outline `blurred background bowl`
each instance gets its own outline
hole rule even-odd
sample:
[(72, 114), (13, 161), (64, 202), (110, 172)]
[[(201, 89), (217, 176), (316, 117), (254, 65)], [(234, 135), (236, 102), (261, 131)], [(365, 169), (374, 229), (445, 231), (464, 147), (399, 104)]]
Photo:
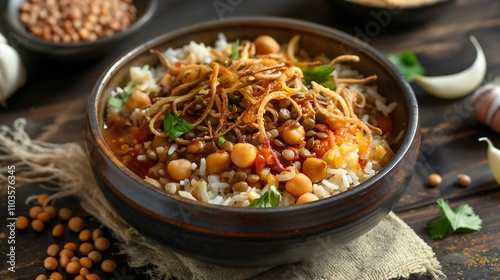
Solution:
[(412, 26), (425, 23), (439, 16), (454, 0), (437, 0), (434, 2), (413, 6), (405, 7), (385, 7), (369, 5), (351, 0), (327, 0), (333, 7), (337, 11), (341, 14), (354, 20), (362, 20), (369, 21), (374, 20), (379, 22), (383, 27), (387, 27), (390, 23), (391, 28), (396, 27), (394, 28), (401, 27), (398, 25), (408, 26)]
[(30, 54), (53, 58), (70, 59), (74, 58), (81, 59), (98, 56), (110, 51), (116, 46), (141, 29), (152, 17), (156, 9), (158, 0), (148, 0), (132, 1), (137, 10), (136, 19), (128, 28), (123, 31), (115, 33), (112, 36), (100, 38), (94, 41), (85, 41), (72, 43), (54, 42), (42, 39), (30, 34), (25, 26), (20, 19), (20, 6), (28, 0), (9, 0), (5, 15), (5, 21), (8, 33), (6, 35), (12, 45), (20, 51), (26, 51)]
[[(380, 53), (360, 40), (334, 29), (305, 21), (272, 17), (242, 17), (202, 23), (176, 30), (144, 43), (122, 56), (105, 71), (96, 83), (88, 104), (87, 117), (86, 146), (101, 190), (110, 203), (127, 222), (145, 236), (174, 251), (200, 260), (227, 265), (250, 266), (276, 265), (297, 262), (309, 257), (318, 257), (361, 236), (379, 223), (391, 210), (403, 194), (410, 180), (414, 164), (417, 158), (420, 141), (417, 102), (411, 88), (391, 63)], [(332, 57), (348, 53), (359, 55), (360, 61), (352, 66), (366, 75), (377, 74), (379, 78), (375, 83), (390, 102), (395, 101), (399, 104), (394, 112), (395, 130), (403, 135), (393, 147), (396, 155), (380, 172), (367, 181), (343, 193), (311, 203), (284, 207), (266, 208), (248, 208), (219, 206), (186, 199), (153, 186), (131, 172), (115, 157), (103, 138), (106, 101), (113, 89), (128, 82), (129, 67), (148, 64), (152, 66), (159, 65), (157, 56), (149, 51), (153, 48), (162, 50), (181, 47), (192, 41), (213, 45), (219, 32), (224, 33), (230, 42), (239, 39), (253, 39), (262, 34), (270, 35), (283, 44), (296, 34), (300, 34), (300, 46), (311, 54), (323, 54)]]

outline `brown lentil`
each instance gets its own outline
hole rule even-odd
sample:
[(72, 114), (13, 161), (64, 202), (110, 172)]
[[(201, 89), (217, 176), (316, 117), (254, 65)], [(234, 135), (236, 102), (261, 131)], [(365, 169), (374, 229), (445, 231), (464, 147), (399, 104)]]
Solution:
[(428, 183), (431, 187), (435, 187), (439, 185), (442, 181), (442, 177), (438, 174), (434, 173), (428, 177)]
[(85, 242), (90, 240), (92, 237), (92, 233), (89, 229), (86, 229), (82, 230), (79, 234), (79, 239), (81, 242)]
[(36, 219), (32, 221), (31, 224), (32, 229), (37, 232), (41, 232), (42, 231), (44, 227), (44, 223), (41, 221), (37, 219)]
[(29, 211), (29, 215), (32, 219), (36, 219), (37, 216), (42, 212), (43, 212), (43, 208), (39, 206), (34, 206), (32, 207), (31, 207)]
[(317, 132), (315, 136), (320, 139), (323, 140), (328, 139), (328, 137), (329, 137), (327, 133), (323, 132)]
[(47, 250), (47, 254), (50, 256), (54, 257), (58, 255), (60, 250), (60, 248), (58, 244), (52, 244), (48, 246)]
[(103, 271), (109, 273), (109, 272), (113, 272), (116, 268), (116, 263), (112, 260), (104, 260), (101, 265), (102, 272)]
[(239, 181), (241, 182), (238, 182), (233, 185), (233, 189), (238, 192), (243, 192), (247, 191), (248, 187), (248, 183), (244, 181)]
[(67, 273), (72, 274), (78, 274), (80, 272), (81, 266), (79, 262), (71, 261), (72, 262), (68, 263), (65, 269)]
[(101, 261), (102, 257), (102, 255), (99, 251), (95, 251), (95, 250), (93, 251), (88, 254), (88, 258), (94, 262), (94, 263), (97, 262)]
[(246, 173), (242, 171), (240, 171), (236, 172), (233, 176), (233, 183), (242, 182), (240, 181), (245, 181), (247, 177), (247, 174)]
[(302, 125), (306, 131), (309, 131), (313, 129), (315, 125), (315, 121), (314, 120), (310, 118), (306, 118), (302, 123)]
[(54, 257), (50, 256), (46, 258), (45, 257), (44, 264), (45, 269), (49, 270), (53, 270), (57, 269), (58, 265), (58, 262)]
[(27, 228), (29, 224), (29, 223), (28, 219), (24, 216), (18, 216), (16, 220), (16, 228), (19, 230), (23, 230)]
[(247, 182), (250, 183), (255, 183), (259, 181), (260, 180), (260, 176), (255, 174), (249, 174), (247, 177)]
[(52, 230), (52, 235), (57, 238), (58, 237), (62, 236), (64, 233), (64, 226), (61, 224), (57, 224), (57, 226), (56, 224)]
[(472, 181), (470, 177), (466, 174), (458, 174), (457, 177), (457, 181), (460, 187), (466, 187), (470, 185)]
[(295, 154), (293, 150), (288, 149), (284, 149), (282, 152), (282, 156), (287, 160), (293, 160), (295, 156)]
[(47, 194), (42, 194), (38, 195), (37, 199), (37, 203), (40, 205), (42, 205), (46, 202), (49, 197), (49, 195)]
[(49, 277), (49, 279), (54, 280), (63, 280), (63, 277), (61, 273), (57, 272), (52, 272)]
[(135, 21), (137, 12), (135, 7), (131, 1), (110, 0), (106, 1), (73, 0), (63, 1), (49, 1), (31, 0), (22, 4), (21, 6), (19, 18), (31, 34), (43, 40), (58, 42), (62, 41), (66, 43), (84, 41), (93, 41), (99, 38), (110, 36), (117, 32), (123, 31), (129, 27), (131, 23)]
[(61, 208), (60, 210), (59, 208), (58, 214), (60, 219), (65, 221), (69, 220), (72, 216), (73, 215), (72, 210), (71, 210), (67, 208)]
[(71, 231), (76, 232), (80, 232), (84, 227), (84, 221), (82, 218), (78, 217), (72, 217), (68, 222), (68, 227)]

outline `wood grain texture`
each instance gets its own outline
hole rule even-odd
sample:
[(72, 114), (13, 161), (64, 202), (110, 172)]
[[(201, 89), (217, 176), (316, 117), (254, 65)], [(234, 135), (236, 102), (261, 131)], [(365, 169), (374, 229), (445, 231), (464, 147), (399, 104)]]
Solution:
[[(419, 105), (422, 129), (422, 146), (411, 183), (395, 210), (434, 250), (448, 279), (500, 279), (500, 214), (500, 187), (494, 181), (486, 162), (486, 143), (476, 141), (480, 137), (489, 137), (495, 145), (500, 146), (500, 135), (492, 132), (489, 128), (479, 124), (472, 112), (469, 97), (456, 100), (442, 100), (429, 95), (417, 86), (413, 86)], [(28, 83), (8, 101), (8, 107), (0, 108), (0, 123), (10, 125), (21, 116), (28, 120), (28, 132), (32, 137), (40, 140), (61, 143), (72, 141), (83, 143), (84, 117), (87, 98), (100, 74), (117, 57), (126, 50), (139, 43), (168, 31), (199, 21), (242, 15), (274, 15), (304, 19), (334, 27), (356, 36), (356, 27), (363, 29), (369, 21), (348, 20), (334, 11), (327, 1), (312, 2), (303, 0), (284, 1), (245, 1), (220, 15), (214, 8), (213, 1), (193, 1), (161, 1), (154, 19), (144, 30), (119, 47), (116, 52), (100, 59), (73, 64), (61, 62), (42, 61), (31, 55), (25, 56), (28, 68)], [(429, 75), (449, 74), (465, 69), (474, 60), (475, 52), (468, 39), (470, 35), (475, 35), (483, 48), (488, 61), (488, 72), (484, 83), (490, 82), (500, 75), (500, 0), (455, 0), (453, 4), (439, 16), (421, 25), (412, 27), (390, 26), (382, 28), (378, 34), (369, 38), (369, 43), (385, 54), (409, 50), (416, 52)], [(427, 223), (441, 214), (435, 201), (440, 198), (450, 200), (452, 208), (468, 202), (485, 222), (479, 233), (453, 235), (438, 241), (431, 240), (426, 232)], [(19, 235), (23, 251), (19, 253), (17, 279), (33, 279), (36, 274), (43, 271), (41, 262), (46, 246), (52, 242), (47, 236), (28, 232)], [(104, 275), (105, 279), (143, 279), (145, 275), (126, 267), (124, 256), (115, 256), (119, 262), (119, 269), (116, 275)], [(443, 183), (436, 188), (430, 188), (427, 184), (428, 175), (435, 172), (443, 175)], [(472, 184), (466, 188), (457, 187), (456, 176), (460, 173), (465, 173), (472, 177)], [(29, 195), (41, 191), (36, 185), (18, 189), (20, 201)], [(1, 187), (0, 209), (6, 206), (5, 187)], [(3, 261), (0, 279), (12, 279), (12, 274), (5, 273)], [(19, 212), (26, 211), (30, 208), (19, 202)], [(5, 254), (5, 242), (1, 239), (0, 254)], [(0, 15), (4, 10), (4, 0), (0, 5)], [(77, 204), (71, 201), (62, 203)], [(0, 30), (4, 32), (0, 21)]]

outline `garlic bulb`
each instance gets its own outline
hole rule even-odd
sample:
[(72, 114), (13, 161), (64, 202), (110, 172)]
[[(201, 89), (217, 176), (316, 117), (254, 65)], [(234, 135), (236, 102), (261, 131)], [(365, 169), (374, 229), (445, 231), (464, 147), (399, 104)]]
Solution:
[(473, 64), (465, 70), (454, 74), (449, 75), (426, 77), (428, 76), (415, 75), (415, 82), (422, 87), (425, 91), (434, 96), (446, 99), (460, 98), (470, 93), (479, 86), (485, 77), (487, 65), (486, 59), (481, 47), (474, 36), (470, 36), (470, 39), (474, 46), (477, 52), (476, 58)]
[(0, 33), (0, 104), (4, 103), (5, 100), (9, 97), (18, 89), (24, 84), (26, 76), (25, 69), (24, 65), (18, 53), (15, 49), (8, 45), (5, 37)]
[(473, 106), (475, 114), (479, 122), (490, 127), (492, 131), (500, 133), (500, 85), (496, 83), (489, 83), (476, 90), (476, 92), (472, 95), (471, 99)]
[(488, 144), (488, 148), (487, 155), (490, 169), (497, 183), (500, 185), (500, 150), (494, 147), (492, 143), (488, 138), (484, 137), (483, 137), (478, 140), (480, 141), (486, 141)]

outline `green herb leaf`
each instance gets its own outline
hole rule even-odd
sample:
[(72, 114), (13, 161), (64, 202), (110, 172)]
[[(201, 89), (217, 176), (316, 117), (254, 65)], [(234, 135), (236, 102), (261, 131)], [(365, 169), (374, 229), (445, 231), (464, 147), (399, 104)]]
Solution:
[(461, 205), (454, 211), (450, 208), (447, 202), (442, 199), (438, 199), (437, 203), (442, 210), (445, 215), (431, 221), (428, 226), (428, 232), (432, 239), (439, 239), (444, 238), (445, 235), (449, 233), (460, 232), (471, 232), (480, 230), (482, 225), (482, 221), (479, 216), (475, 214), (471, 206), (467, 204)]
[(175, 139), (176, 138), (181, 136), (189, 131), (193, 128), (193, 125), (188, 122), (175, 114), (172, 110), (171, 112), (164, 117), (164, 132), (170, 135), (169, 141), (174, 141)]
[(217, 146), (220, 147), (227, 141), (224, 137), (218, 137), (217, 142)]
[(110, 96), (108, 99), (108, 106), (117, 107), (121, 107), (130, 97), (136, 89), (137, 88), (137, 84), (133, 84), (132, 86), (124, 89), (123, 92), (115, 96)]
[(261, 208), (266, 207), (275, 207), (279, 206), (281, 194), (279, 190), (277, 189), (275, 185), (271, 185), (271, 186), (268, 190), (261, 194), (260, 198), (255, 199), (250, 203), (249, 207)]
[(423, 75), (425, 72), (425, 70), (414, 53), (410, 52), (405, 52), (398, 54), (394, 54), (388, 55), (388, 59), (398, 68), (408, 82), (414, 82), (414, 76), (418, 74), (419, 75)]
[(336, 68), (326, 65), (319, 65), (321, 66), (309, 67), (304, 68), (298, 67), (302, 70), (306, 84), (310, 85), (312, 81), (314, 81), (324, 86), (333, 90), (337, 87), (336, 86), (332, 79), (333, 78), (332, 73)]
[(239, 56), (239, 52), (238, 50), (240, 43), (239, 39), (238, 39), (232, 44), (231, 49), (230, 60), (234, 60), (238, 58)]

